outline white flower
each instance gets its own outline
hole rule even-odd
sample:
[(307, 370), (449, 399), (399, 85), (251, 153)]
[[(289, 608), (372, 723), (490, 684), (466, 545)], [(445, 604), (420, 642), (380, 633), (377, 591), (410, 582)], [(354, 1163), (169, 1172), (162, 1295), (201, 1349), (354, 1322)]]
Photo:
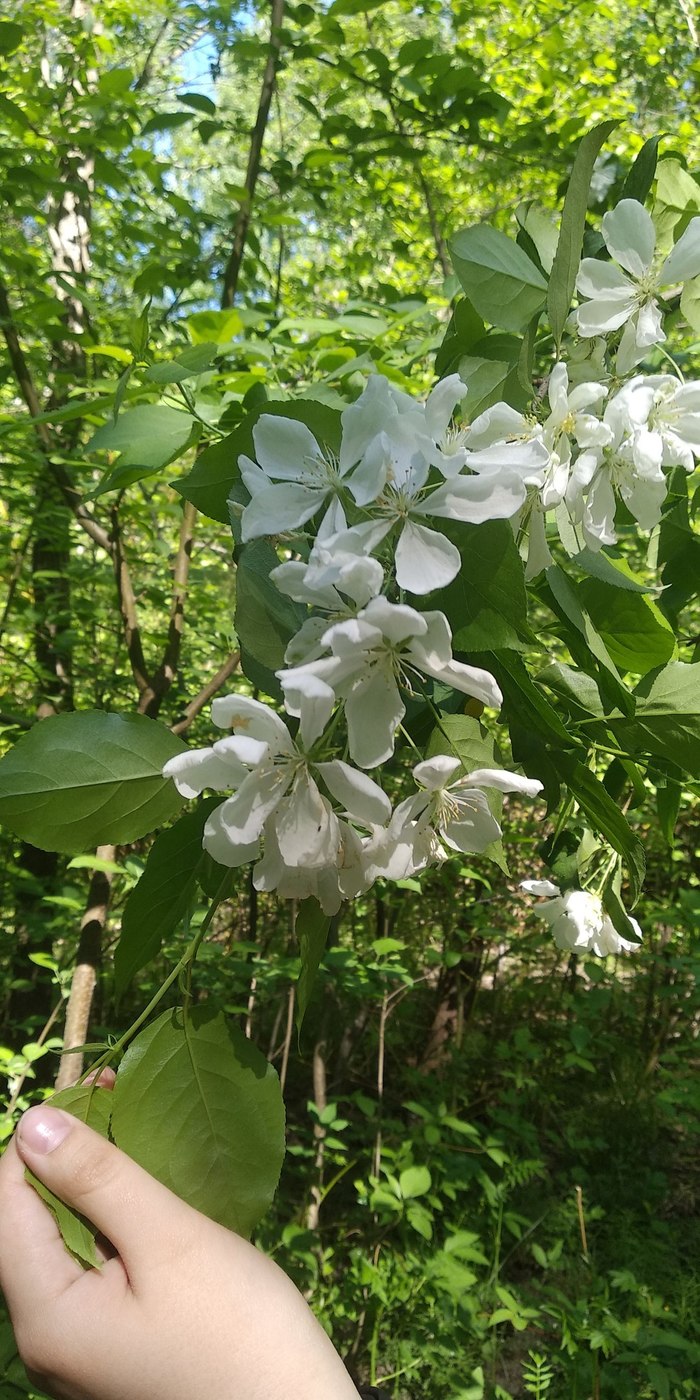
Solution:
[(468, 429), (466, 440), (468, 468), (481, 476), (500, 475), (513, 472), (525, 485), (541, 485), (550, 460), (550, 451), (544, 440), (541, 426), (501, 400), (477, 417)]
[(566, 365), (560, 361), (554, 367), (549, 378), (548, 395), (551, 411), (543, 426), (543, 438), (552, 455), (549, 471), (541, 489), (541, 501), (545, 509), (556, 507), (564, 497), (572, 454), (571, 438), (581, 448), (606, 446), (612, 439), (612, 432), (608, 424), (586, 410), (599, 405), (607, 395), (607, 387), (596, 382), (582, 382), (569, 391), (569, 373)]
[(325, 454), (310, 431), (303, 423), (281, 416), (263, 414), (252, 429), (257, 462), (244, 455), (239, 458), (241, 476), (251, 496), (251, 502), (243, 509), (241, 525), (243, 541), (296, 529), (312, 518), (323, 505), (328, 503), (328, 512), (337, 530), (343, 518), (338, 499), (345, 470), (331, 454)]
[(591, 258), (582, 259), (576, 285), (580, 295), (590, 299), (579, 306), (576, 317), (579, 333), (584, 337), (606, 334), (625, 325), (616, 360), (617, 372), (625, 374), (644, 357), (649, 347), (665, 340), (660, 310), (655, 295), (657, 291), (687, 281), (700, 273), (700, 217), (693, 218), (670, 253), (657, 268), (653, 267), (656, 244), (656, 234), (651, 216), (637, 200), (625, 199), (602, 217), (602, 235), (613, 262), (606, 262)]
[[(401, 528), (395, 552), (395, 575), (400, 588), (420, 596), (449, 585), (461, 568), (460, 551), (447, 537), (426, 525), (426, 518), (441, 518), (479, 523), (486, 519), (510, 518), (523, 502), (525, 492), (517, 475), (504, 469), (497, 478), (459, 477), (467, 453), (446, 435), (453, 409), (466, 390), (456, 374), (438, 384), (423, 407), (376, 375), (371, 378), (361, 398), (344, 413), (341, 465), (360, 460), (347, 482), (358, 506), (369, 507), (382, 518), (372, 549), (398, 524)], [(447, 478), (443, 485), (431, 489), (428, 478), (432, 466), (437, 466)], [(326, 542), (329, 554), (333, 548), (331, 540)], [(445, 439), (441, 448), (436, 438)]]
[(661, 466), (663, 451), (661, 438), (649, 432), (644, 425), (654, 394), (639, 381), (632, 381), (610, 400), (603, 417), (611, 432), (610, 442), (605, 446), (598, 445), (581, 452), (574, 465), (566, 492), (566, 503), (574, 523), (582, 526), (585, 541), (593, 551), (617, 541), (615, 526), (616, 494), (621, 497), (643, 530), (651, 530), (658, 524), (667, 490), (667, 481)]
[(378, 596), (354, 618), (331, 626), (322, 638), (322, 646), (332, 654), (277, 674), (285, 691), (301, 677), (316, 676), (327, 684), (344, 700), (351, 759), (364, 769), (378, 766), (393, 754), (396, 729), (406, 712), (399, 693), (399, 684), (410, 690), (410, 675), (416, 671), (437, 679), (492, 706), (500, 707), (502, 696), (491, 673), (455, 661), (452, 656), (450, 627), (442, 612), (421, 613)]
[(492, 789), (502, 792), (518, 792), (534, 797), (542, 790), (541, 783), (501, 769), (477, 769), (457, 777), (462, 767), (460, 758), (438, 755), (417, 765), (413, 769), (414, 778), (422, 791), (407, 799), (396, 808), (392, 822), (405, 825), (412, 822), (414, 851), (418, 860), (441, 860), (446, 854), (441, 843), (455, 851), (480, 853), (501, 835), (500, 825), (492, 813), (483, 789)]
[(654, 451), (663, 465), (669, 467), (680, 465), (688, 472), (694, 471), (696, 457), (700, 456), (700, 382), (681, 383), (674, 375), (644, 376), (638, 376), (628, 382), (622, 391), (640, 401), (637, 417), (637, 432), (644, 430), (654, 439)]
[[(601, 957), (626, 951), (636, 951), (638, 942), (620, 937), (604, 908), (601, 898), (587, 891), (573, 890), (561, 895), (559, 887), (549, 881), (526, 881), (519, 886), (528, 893), (541, 896), (555, 896), (537, 907), (537, 912), (550, 926), (556, 945), (562, 950), (579, 954), (589, 952)], [(631, 931), (641, 940), (641, 928), (633, 916), (627, 915)]]

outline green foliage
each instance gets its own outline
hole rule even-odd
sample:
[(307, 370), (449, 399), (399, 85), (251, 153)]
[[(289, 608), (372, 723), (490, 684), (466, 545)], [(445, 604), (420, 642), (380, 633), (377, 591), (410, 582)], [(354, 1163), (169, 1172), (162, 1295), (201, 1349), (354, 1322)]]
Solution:
[(143, 716), (83, 712), (52, 717), (35, 726), (0, 762), (0, 815), (8, 828), (42, 849), (76, 853), (96, 845), (134, 841), (175, 816), (182, 802), (172, 783), (161, 775), (164, 762), (184, 749), (183, 743), (161, 726)]
[(142, 876), (126, 901), (122, 916), (120, 937), (114, 952), (115, 987), (118, 996), (123, 992), (133, 976), (157, 956), (165, 939), (171, 936), (182, 920), (191, 910), (198, 893), (197, 880), (206, 858), (202, 848), (202, 834), (207, 817), (217, 804), (217, 798), (208, 798), (199, 803), (195, 809), (181, 816), (175, 824), (161, 833), (152, 844)]
[[(149, 1172), (199, 1210), (242, 1235), (248, 1237), (273, 1198), (284, 1153), (284, 1113), (278, 1077), (259, 1050), (236, 1027), (206, 1008), (186, 1008), (182, 1012), (166, 1011), (137, 1036), (123, 1057), (112, 1098), (111, 1131), (115, 1141)], [(181, 1116), (182, 1103), (186, 1104), (184, 1131)]]

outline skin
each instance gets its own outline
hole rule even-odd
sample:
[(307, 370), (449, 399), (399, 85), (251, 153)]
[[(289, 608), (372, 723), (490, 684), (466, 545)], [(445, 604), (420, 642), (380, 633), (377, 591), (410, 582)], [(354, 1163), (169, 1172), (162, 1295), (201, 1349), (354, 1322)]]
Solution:
[[(0, 1163), (0, 1283), (8, 1305), (20, 1354), (34, 1383), (59, 1400), (290, 1400), (357, 1400), (357, 1393), (336, 1351), (295, 1287), (277, 1265), (246, 1241), (192, 1209), (111, 1144), (73, 1117), (47, 1104), (28, 1110)], [(67, 1253), (50, 1212), (24, 1177), (25, 1164), (62, 1200), (89, 1217), (109, 1243), (101, 1269), (85, 1270)], [(114, 1079), (109, 1070), (98, 1081), (109, 1088)]]

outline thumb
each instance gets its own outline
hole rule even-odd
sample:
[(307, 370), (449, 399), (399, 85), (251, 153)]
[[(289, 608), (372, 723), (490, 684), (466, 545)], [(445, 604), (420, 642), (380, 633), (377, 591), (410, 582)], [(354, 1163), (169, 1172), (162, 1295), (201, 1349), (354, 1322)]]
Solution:
[(195, 1212), (119, 1149), (72, 1115), (47, 1103), (30, 1108), (19, 1122), (16, 1139), (17, 1150), (23, 1161), (54, 1194), (93, 1223), (118, 1251), (130, 1279), (142, 1274), (160, 1258), (172, 1257), (172, 1235), (187, 1236)]

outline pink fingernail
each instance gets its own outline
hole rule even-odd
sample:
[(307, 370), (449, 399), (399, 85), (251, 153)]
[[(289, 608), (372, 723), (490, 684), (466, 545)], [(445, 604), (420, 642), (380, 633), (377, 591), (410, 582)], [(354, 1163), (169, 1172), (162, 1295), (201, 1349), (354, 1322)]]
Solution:
[(18, 1126), (18, 1135), (20, 1143), (31, 1151), (45, 1155), (57, 1148), (70, 1132), (72, 1124), (71, 1117), (59, 1110), (46, 1105), (31, 1107), (23, 1116)]

